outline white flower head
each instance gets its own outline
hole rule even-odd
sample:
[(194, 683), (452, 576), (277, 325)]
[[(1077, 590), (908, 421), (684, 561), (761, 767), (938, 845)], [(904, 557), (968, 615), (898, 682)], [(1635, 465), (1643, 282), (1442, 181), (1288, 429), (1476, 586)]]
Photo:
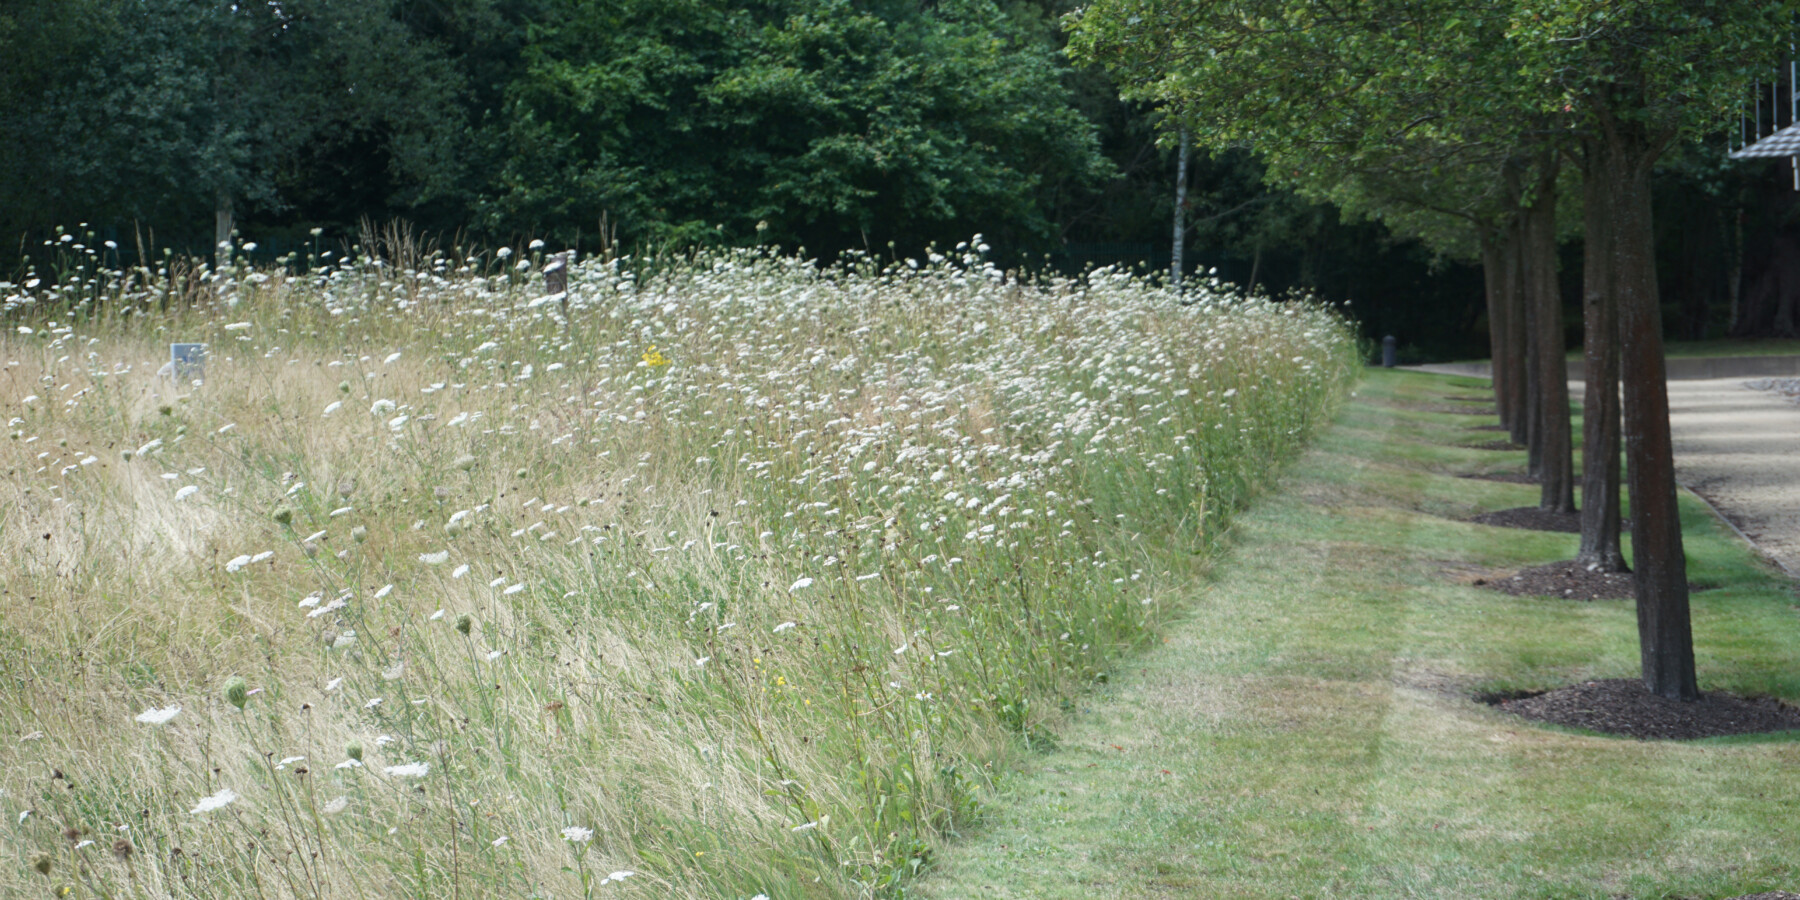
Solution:
[(427, 775), (430, 767), (428, 763), (416, 762), (393, 766), (389, 766), (384, 769), (385, 774), (392, 777), (423, 777)]
[(172, 705), (165, 708), (151, 708), (142, 712), (135, 717), (136, 721), (144, 724), (159, 725), (167, 723), (183, 710), (180, 705)]
[(449, 552), (446, 550), (429, 553), (420, 554), (418, 558), (420, 562), (430, 565), (436, 565), (441, 564), (447, 561), (449, 557)]
[(202, 814), (216, 810), (228, 805), (240, 798), (231, 788), (223, 788), (214, 794), (201, 799), (191, 811), (192, 814)]
[(594, 830), (579, 826), (570, 826), (562, 829), (561, 834), (565, 840), (576, 843), (585, 843), (591, 840)]
[(327, 815), (334, 815), (343, 811), (348, 807), (349, 802), (346, 796), (339, 796), (327, 802), (321, 807), (321, 811)]
[(801, 577), (792, 584), (788, 590), (792, 593), (810, 586), (815, 582), (811, 577)]

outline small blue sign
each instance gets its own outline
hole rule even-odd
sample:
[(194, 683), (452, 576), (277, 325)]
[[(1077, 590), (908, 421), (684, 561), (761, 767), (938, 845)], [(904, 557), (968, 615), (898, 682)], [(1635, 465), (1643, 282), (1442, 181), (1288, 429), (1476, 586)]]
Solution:
[(183, 382), (204, 380), (204, 372), (208, 345), (204, 343), (171, 343), (170, 350), (171, 374), (175, 380)]

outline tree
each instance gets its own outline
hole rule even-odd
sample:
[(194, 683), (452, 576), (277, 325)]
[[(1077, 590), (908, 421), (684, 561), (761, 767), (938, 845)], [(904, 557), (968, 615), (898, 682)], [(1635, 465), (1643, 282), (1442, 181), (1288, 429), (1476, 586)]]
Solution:
[[(1448, 180), (1442, 172), (1482, 171), (1506, 184), (1506, 191), (1489, 193), (1498, 206), (1459, 214), (1493, 223), (1497, 251), (1487, 261), (1518, 266), (1492, 281), (1496, 302), (1492, 322), (1505, 325), (1502, 364), (1496, 395), (1517, 435), (1529, 445), (1531, 472), (1542, 480), (1541, 506), (1556, 512), (1573, 511), (1573, 470), (1555, 247), (1560, 129), (1525, 107), (1508, 72), (1503, 35), (1507, 19), (1493, 11), (1443, 20), (1418, 3), (1380, 2), (1342, 7), (1282, 0), (1246, 3), (1205, 2), (1174, 5), (1142, 2), (1099, 3), (1077, 19), (1071, 49), (1078, 57), (1107, 64), (1130, 96), (1162, 103), (1211, 147), (1247, 145), (1269, 160), (1273, 180), (1311, 195), (1346, 202), (1342, 184), (1352, 177), (1366, 185)], [(1359, 212), (1380, 217), (1416, 205), (1443, 207), (1405, 188), (1393, 196), (1363, 191), (1348, 195)], [(1487, 70), (1470, 69), (1469, 59), (1486, 60)]]
[[(1095, 4), (1076, 23), (1076, 52), (1106, 63), (1142, 93), (1206, 110), (1214, 139), (1241, 140), (1276, 153), (1324, 153), (1406, 139), (1416, 133), (1465, 144), (1467, 122), (1512, 138), (1523, 153), (1543, 153), (1537, 134), (1560, 132), (1583, 140), (1590, 187), (1583, 192), (1604, 258), (1596, 290), (1616, 298), (1619, 341), (1604, 323), (1589, 334), (1602, 373), (1609, 354), (1623, 353), (1624, 433), (1628, 453), (1641, 659), (1645, 686), (1658, 695), (1690, 700), (1697, 696), (1667, 410), (1651, 224), (1649, 176), (1662, 149), (1682, 134), (1700, 129), (1738, 99), (1752, 69), (1771, 58), (1792, 29), (1797, 3), (1722, 4), (1703, 0), (1555, 0), (1534, 4), (1373, 1), (1340, 7), (1286, 0), (1205, 0), (1177, 5), (1119, 0)], [(1544, 222), (1528, 213), (1521, 221), (1527, 246), (1542, 246)]]
[(417, 203), (450, 189), (459, 179), (457, 140), (463, 126), (455, 101), (460, 89), (456, 72), (434, 47), (416, 39), (390, 14), (394, 4), (341, 0), (292, 0), (244, 5), (220, 0), (85, 0), (46, 4), (45, 19), (0, 40), (35, 47), (46, 33), (72, 32), (83, 52), (79, 59), (47, 53), (48, 74), (6, 79), (11, 130), (18, 136), (18, 161), (0, 173), (0, 195), (16, 198), (21, 208), (101, 220), (191, 221), (210, 214), (214, 244), (229, 239), (236, 212), (247, 204), (276, 209), (284, 202), (281, 188), (296, 169), (340, 146), (356, 145), (394, 174), (396, 203)]
[(544, 228), (567, 237), (607, 212), (633, 238), (661, 240), (747, 239), (758, 235), (828, 254), (844, 249), (953, 243), (980, 229), (1002, 242), (1048, 250), (1061, 235), (1048, 213), (1058, 192), (1091, 186), (1111, 173), (1088, 122), (1072, 107), (1053, 53), (987, 0), (946, 0), (935, 4), (786, 0), (744, 5), (705, 0), (624, 0), (609, 5), (559, 2), (523, 51), (525, 70), (507, 88), (505, 118), (486, 133), (501, 173), (480, 206), (489, 230)]
[[(1607, 260), (1604, 276), (1617, 305), (1619, 369), (1624, 384), (1623, 425), (1627, 454), (1640, 645), (1644, 680), (1652, 693), (1681, 700), (1697, 698), (1684, 552), (1680, 532), (1670, 435), (1650, 184), (1653, 167), (1667, 148), (1685, 135), (1703, 133), (1736, 110), (1756, 72), (1778, 60), (1792, 34), (1800, 3), (1784, 0), (1750, 4), (1714, 3), (1703, 0), (1641, 0), (1624, 4), (1561, 0), (1515, 14), (1511, 37), (1521, 47), (1522, 75), (1553, 87), (1540, 100), (1540, 108), (1561, 108), (1576, 118), (1590, 153), (1590, 218), (1602, 228)], [(1601, 334), (1602, 352), (1614, 343)]]

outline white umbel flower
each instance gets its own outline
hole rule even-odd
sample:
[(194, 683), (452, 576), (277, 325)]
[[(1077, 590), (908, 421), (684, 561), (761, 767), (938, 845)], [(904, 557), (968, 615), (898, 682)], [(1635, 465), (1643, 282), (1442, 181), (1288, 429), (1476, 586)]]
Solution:
[(239, 797), (231, 788), (223, 788), (214, 794), (200, 800), (196, 806), (191, 810), (191, 814), (202, 814), (222, 808), (236, 801)]
[(154, 725), (161, 725), (167, 723), (183, 710), (180, 705), (173, 705), (165, 708), (151, 708), (142, 712), (135, 717), (136, 722)]

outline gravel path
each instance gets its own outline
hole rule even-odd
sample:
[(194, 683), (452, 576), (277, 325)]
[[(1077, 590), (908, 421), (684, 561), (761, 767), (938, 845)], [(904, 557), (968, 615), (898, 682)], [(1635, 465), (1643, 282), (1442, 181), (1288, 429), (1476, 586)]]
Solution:
[(1678, 480), (1707, 499), (1754, 542), (1791, 573), (1800, 573), (1800, 407), (1792, 395), (1800, 392), (1800, 379), (1732, 379), (1669, 381), (1671, 420)]
[[(1783, 377), (1765, 378), (1736, 377), (1700, 380), (1670, 380), (1668, 386), (1678, 482), (1701, 495), (1762, 550), (1795, 577), (1800, 578), (1800, 378)], [(1418, 370), (1449, 374), (1486, 376), (1465, 366), (1419, 366)], [(1571, 380), (1571, 402), (1579, 409), (1584, 384)]]

